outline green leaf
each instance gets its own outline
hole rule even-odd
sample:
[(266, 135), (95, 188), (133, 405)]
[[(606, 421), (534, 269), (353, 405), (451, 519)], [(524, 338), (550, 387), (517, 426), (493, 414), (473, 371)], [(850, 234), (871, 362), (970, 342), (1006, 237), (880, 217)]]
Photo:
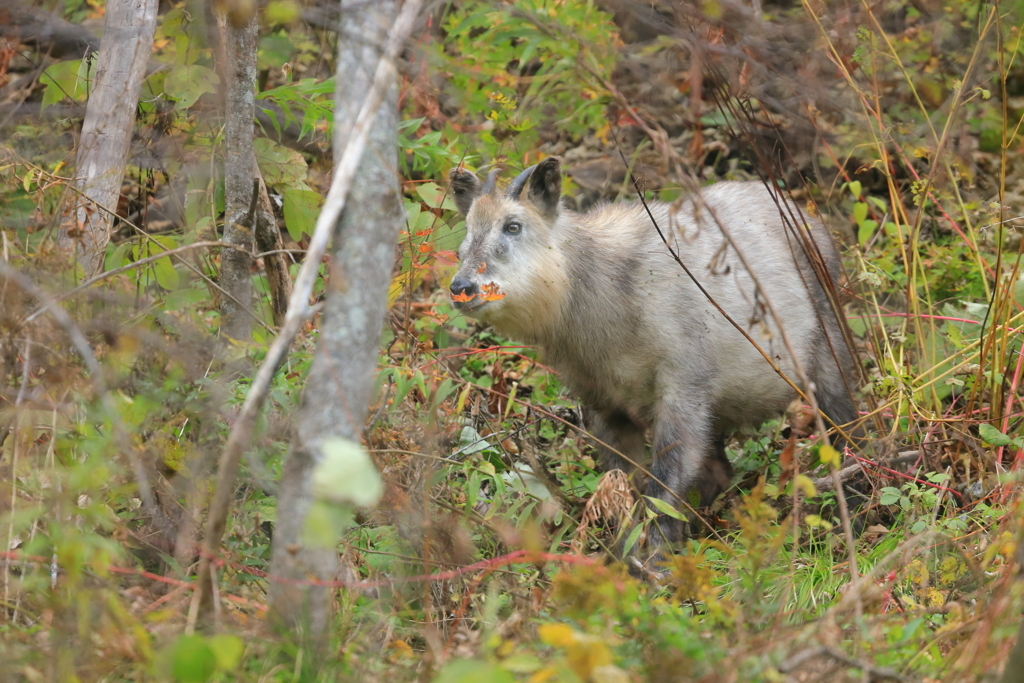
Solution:
[(880, 503), (884, 505), (893, 505), (897, 503), (901, 497), (901, 493), (899, 489), (894, 487), (883, 487), (881, 490)]
[[(169, 292), (164, 298), (164, 309), (170, 311), (180, 311), (192, 309), (198, 309), (209, 303), (209, 295), (207, 289), (198, 281), (193, 281), (192, 285), (180, 288)], [(274, 520), (267, 518), (267, 522)]]
[(184, 10), (179, 7), (168, 12), (164, 17), (161, 23), (161, 29), (164, 35), (169, 38), (174, 38), (186, 35), (184, 28), (187, 18)]
[(459, 444), (460, 448), (452, 455), (467, 456), (482, 451), (487, 450), (490, 446), (487, 440), (483, 437), (471, 426), (468, 425), (463, 427), (460, 436)]
[(667, 502), (658, 498), (649, 496), (645, 496), (648, 501), (660, 512), (674, 519), (686, 521), (686, 517)]
[(173, 646), (171, 671), (173, 678), (181, 683), (204, 683), (211, 678), (217, 668), (217, 658), (210, 646), (202, 636), (196, 635), (182, 635)]
[(452, 210), (457, 209), (451, 197), (447, 195), (445, 188), (443, 188), (432, 182), (428, 182), (417, 186), (416, 191), (426, 204), (432, 208), (442, 208)]
[(314, 470), (312, 477), (312, 493), (318, 499), (342, 505), (352, 505), (368, 507), (377, 503), (383, 493), (383, 483), (376, 466), (368, 454), (359, 443), (345, 439), (335, 438), (326, 440), (320, 445), (321, 457)]
[(283, 188), (281, 192), (285, 225), (291, 238), (297, 242), (301, 240), (303, 235), (312, 235), (324, 198), (316, 191), (293, 188)]
[(206, 67), (195, 64), (175, 66), (168, 74), (164, 82), (164, 91), (167, 96), (177, 101), (176, 108), (181, 109), (186, 109), (192, 106), (203, 94), (216, 92), (221, 80), (214, 71)]
[(636, 525), (627, 538), (623, 546), (623, 555), (627, 557), (629, 553), (636, 544), (643, 529), (643, 524), (636, 524)]
[(501, 667), (513, 673), (526, 674), (534, 673), (539, 670), (543, 665), (543, 661), (534, 655), (523, 653), (515, 653), (501, 660)]
[(272, 0), (267, 5), (264, 15), (266, 22), (270, 25), (292, 24), (300, 18), (301, 14), (301, 9), (297, 3), (290, 0)]
[(865, 220), (859, 223), (858, 232), (858, 244), (862, 246), (868, 242), (875, 232), (878, 226), (877, 222), (873, 220)]
[(862, 191), (862, 185), (860, 181), (852, 181), (847, 184), (851, 192), (851, 193), (855, 199), (860, 199)]
[(288, 62), (295, 50), (290, 40), (285, 35), (275, 34), (260, 38), (258, 50), (258, 68), (263, 69), (278, 69)]
[[(532, 468), (527, 464), (522, 464), (515, 469), (507, 471), (500, 475), (502, 480), (506, 482), (514, 490), (521, 490), (520, 483), (525, 487), (525, 492), (539, 500), (548, 500), (552, 498), (552, 494), (547, 488), (541, 480), (532, 474)], [(524, 509), (522, 517), (526, 517)]]
[[(153, 262), (153, 272), (158, 285), (165, 290), (173, 291), (179, 287), (179, 276), (173, 265), (171, 257), (159, 259)], [(157, 255), (163, 251), (176, 248), (177, 244), (173, 237), (166, 235), (160, 235), (152, 238), (149, 248), (151, 255)]]
[(153, 262), (154, 275), (158, 285), (163, 289), (170, 291), (176, 290), (179, 285), (179, 276), (172, 263), (170, 257), (165, 257), (157, 260)]
[(853, 210), (853, 214), (855, 221), (859, 224), (866, 219), (868, 210), (867, 203), (859, 202), (854, 205)]
[(108, 252), (105, 263), (105, 270), (113, 270), (129, 263), (127, 256), (128, 252), (132, 245), (130, 241), (125, 241)]
[(308, 168), (305, 160), (300, 153), (283, 146), (267, 138), (259, 138), (253, 142), (254, 149), (259, 168), (262, 172), (266, 183), (273, 186), (281, 185), (286, 186), (299, 187), (305, 180)]
[(514, 683), (514, 677), (510, 672), (488, 662), (466, 659), (458, 659), (448, 663), (433, 680), (433, 683)]
[(45, 86), (41, 106), (41, 113), (50, 105), (61, 101), (66, 97), (74, 101), (85, 101), (89, 90), (88, 85), (92, 76), (91, 62), (87, 60), (83, 65), (83, 60), (70, 60), (53, 64), (42, 73), (38, 81)]
[(351, 510), (346, 506), (337, 505), (323, 500), (314, 500), (311, 504), (305, 520), (302, 535), (302, 540), (306, 545), (316, 548), (331, 548), (335, 546), (339, 538), (351, 525), (354, 519)]
[(1000, 431), (988, 423), (983, 423), (979, 425), (979, 435), (985, 443), (998, 447), (1003, 446), (1009, 446), (1014, 444), (1013, 439)]
[(870, 203), (875, 205), (879, 210), (884, 212), (887, 211), (887, 204), (885, 200), (874, 196), (870, 196), (866, 198)]
[(217, 669), (221, 671), (232, 671), (238, 666), (245, 648), (243, 640), (236, 636), (225, 634), (218, 634), (209, 638), (208, 644), (215, 656)]

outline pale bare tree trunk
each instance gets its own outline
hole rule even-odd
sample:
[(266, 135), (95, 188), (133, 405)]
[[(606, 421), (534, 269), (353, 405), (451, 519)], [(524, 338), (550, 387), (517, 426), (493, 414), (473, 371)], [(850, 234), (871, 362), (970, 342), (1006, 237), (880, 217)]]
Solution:
[[(204, 627), (212, 622), (211, 613), (214, 606), (215, 562), (231, 508), (237, 469), (243, 453), (250, 441), (260, 409), (269, 392), (273, 376), (283, 361), (302, 324), (314, 311), (308, 306), (321, 261), (326, 254), (328, 245), (347, 206), (348, 194), (360, 175), (377, 116), (388, 91), (392, 91), (393, 106), (397, 59), (403, 45), (411, 33), (422, 6), (422, 0), (406, 0), (388, 38), (386, 49), (377, 66), (371, 86), (347, 138), (343, 153), (335, 166), (330, 188), (310, 239), (305, 259), (296, 278), (287, 313), (279, 335), (275, 338), (253, 380), (220, 458), (214, 496), (207, 518), (205, 536), (186, 630), (190, 633), (198, 626)], [(367, 321), (359, 319), (359, 311), (355, 311), (348, 324), (362, 328)], [(295, 528), (291, 507), (285, 506), (286, 525)], [(286, 551), (301, 550), (301, 546), (291, 546), (286, 543), (282, 546)], [(286, 487), (296, 488), (295, 479), (292, 475)], [(394, 143), (395, 128), (392, 120), (391, 138)], [(391, 261), (382, 258), (385, 266)]]
[(74, 255), (88, 278), (100, 272), (103, 266), (113, 218), (117, 206), (136, 116), (139, 95), (152, 48), (158, 8), (158, 0), (109, 0), (106, 7), (105, 29), (97, 58), (93, 88), (88, 100), (76, 161), (75, 180), (58, 236), (58, 245), (61, 250)]
[[(335, 548), (313, 548), (300, 544), (311, 502), (311, 472), (320, 457), (320, 445), (329, 437), (359, 442), (367, 413), (394, 258), (397, 233), (404, 220), (397, 176), (397, 81), (390, 88), (379, 111), (344, 213), (335, 228), (328, 292), (318, 345), (282, 478), (272, 550), (271, 575), (277, 578), (334, 580), (340, 566)], [(336, 84), (334, 159), (341, 158), (364, 96), (369, 88), (389, 30), (395, 20), (397, 3), (391, 0), (370, 3), (343, 1)], [(268, 595), (273, 623), (315, 636), (323, 633), (331, 614), (331, 588), (272, 581)]]
[(224, 77), (226, 81), (225, 116), (225, 217), (223, 241), (240, 247), (246, 251), (222, 250), (220, 284), (234, 299), (224, 297), (221, 302), (221, 334), (231, 339), (246, 341), (250, 338), (252, 318), (251, 309), (252, 293), (251, 272), (254, 241), (253, 230), (238, 225), (238, 220), (247, 213), (252, 199), (253, 183), (257, 173), (253, 148), (253, 135), (255, 108), (255, 90), (257, 79), (256, 56), (258, 32), (257, 18), (255, 13), (236, 27), (222, 15), (218, 16), (224, 50)]

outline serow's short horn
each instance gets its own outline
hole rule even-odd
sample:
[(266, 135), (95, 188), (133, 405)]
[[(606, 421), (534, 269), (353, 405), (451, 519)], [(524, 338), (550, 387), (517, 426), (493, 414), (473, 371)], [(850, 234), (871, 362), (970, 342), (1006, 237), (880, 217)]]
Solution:
[(512, 182), (506, 190), (506, 195), (509, 199), (518, 200), (519, 197), (523, 189), (537, 165), (533, 165), (521, 172)]
[(500, 172), (500, 168), (494, 168), (489, 172), (485, 182), (484, 183), (482, 189), (482, 195), (488, 195), (493, 193), (496, 187), (496, 178)]

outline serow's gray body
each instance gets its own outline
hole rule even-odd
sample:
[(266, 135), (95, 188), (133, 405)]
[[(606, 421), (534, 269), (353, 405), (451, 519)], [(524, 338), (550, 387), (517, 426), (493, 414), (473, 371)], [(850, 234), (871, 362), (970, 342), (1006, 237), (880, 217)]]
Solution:
[[(601, 446), (603, 469), (633, 470), (631, 463), (644, 463), (647, 438), (653, 456), (644, 492), (678, 506), (680, 500), (709, 504), (730, 482), (732, 470), (724, 450), (725, 437), (736, 428), (779, 416), (798, 395), (754, 346), (709, 300), (709, 296), (752, 338), (788, 378), (806, 392), (780, 329), (781, 325), (823, 412), (839, 425), (853, 419), (851, 359), (831, 305), (806, 254), (809, 245), (834, 282), (839, 276), (840, 260), (826, 229), (815, 219), (788, 229), (779, 212), (784, 200), (758, 183), (723, 182), (675, 204), (648, 202), (651, 214), (680, 259), (708, 293), (704, 294), (673, 257), (641, 202), (606, 205), (581, 214), (560, 207), (561, 172), (557, 158), (549, 158), (520, 175), (504, 193), (496, 192), (493, 173), (485, 185), (473, 174), (458, 168), (451, 173), (452, 195), (466, 217), (467, 235), (460, 249), (460, 268), (450, 287), (456, 305), (509, 337), (540, 346), (545, 359), (582, 401), (591, 433), (614, 450)], [(670, 523), (661, 530), (672, 541), (683, 531)]]

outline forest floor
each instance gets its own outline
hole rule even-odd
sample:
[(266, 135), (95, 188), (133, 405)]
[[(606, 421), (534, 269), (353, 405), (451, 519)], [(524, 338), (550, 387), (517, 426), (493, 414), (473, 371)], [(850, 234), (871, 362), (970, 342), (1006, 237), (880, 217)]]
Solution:
[[(0, 637), (0, 679), (48, 680), (560, 682), (693, 681), (996, 681), (1014, 645), (1023, 606), (1020, 473), (1024, 456), (1022, 374), (1024, 156), (1018, 129), (1024, 101), (1019, 22), (973, 1), (834, 11), (768, 2), (760, 19), (738, 4), (706, 2), (702, 14), (680, 3), (629, 3), (531, 0), (523, 3), (456, 2), (426, 30), (403, 74), (402, 170), (408, 219), (381, 344), (379, 377), (364, 441), (385, 483), (382, 503), (355, 516), (341, 540), (330, 631), (316, 643), (270, 630), (265, 619), (277, 484), (317, 338), (312, 324), (279, 374), (243, 473), (218, 565), (218, 635), (184, 635), (211, 470), (250, 383), (216, 349), (216, 288), (177, 265), (180, 277), (142, 268), (109, 279), (101, 293), (69, 303), (109, 374), (113, 397), (175, 532), (159, 529), (143, 514), (129, 468), (116, 457), (85, 371), (62, 342), (25, 353), (61, 333), (46, 318), (25, 322), (34, 302), (2, 290), (0, 376), (11, 437), (0, 441), (0, 530), (6, 538)], [(843, 251), (842, 307), (859, 360), (861, 439), (840, 453), (824, 446), (799, 410), (733, 436), (726, 447), (736, 473), (728, 493), (699, 513), (704, 523), (656, 575), (632, 576), (608, 549), (642, 545), (653, 515), (628, 482), (602, 473), (578, 403), (536, 349), (503, 338), (453, 309), (446, 287), (465, 228), (444, 188), (450, 167), (503, 162), (511, 173), (553, 154), (564, 162), (566, 196), (582, 210), (602, 201), (678, 200), (693, 183), (768, 178), (826, 221)], [(160, 239), (183, 244), (214, 235), (219, 200), (214, 162), (218, 126), (202, 92), (188, 107), (142, 107), (118, 235), (106, 265), (115, 268), (150, 254), (128, 227), (129, 219)], [(260, 169), (282, 202), (289, 247), (304, 246), (331, 158), (309, 140), (325, 140), (331, 93), (317, 88), (330, 69), (322, 34), (265, 28), (263, 101), (277, 118), (261, 120)], [(1, 105), (51, 102), (57, 123), (5, 109), (0, 211), (4, 260), (23, 264), (58, 294), (45, 237), (59, 214), (60, 168), (76, 129), (78, 96), (62, 96), (39, 76), (32, 85), (0, 92)], [(171, 59), (186, 34), (180, 17), (162, 23), (153, 55)], [(259, 364), (271, 334), (260, 328), (239, 355)], [(833, 476), (840, 476), (852, 519), (847, 532)], [(288, 51), (295, 79), (274, 62), (274, 50)], [(217, 260), (203, 256), (193, 265), (213, 273)], [(14, 54), (3, 68), (31, 70)], [(174, 159), (155, 171), (144, 159)], [(318, 123), (297, 136), (303, 116)]]

